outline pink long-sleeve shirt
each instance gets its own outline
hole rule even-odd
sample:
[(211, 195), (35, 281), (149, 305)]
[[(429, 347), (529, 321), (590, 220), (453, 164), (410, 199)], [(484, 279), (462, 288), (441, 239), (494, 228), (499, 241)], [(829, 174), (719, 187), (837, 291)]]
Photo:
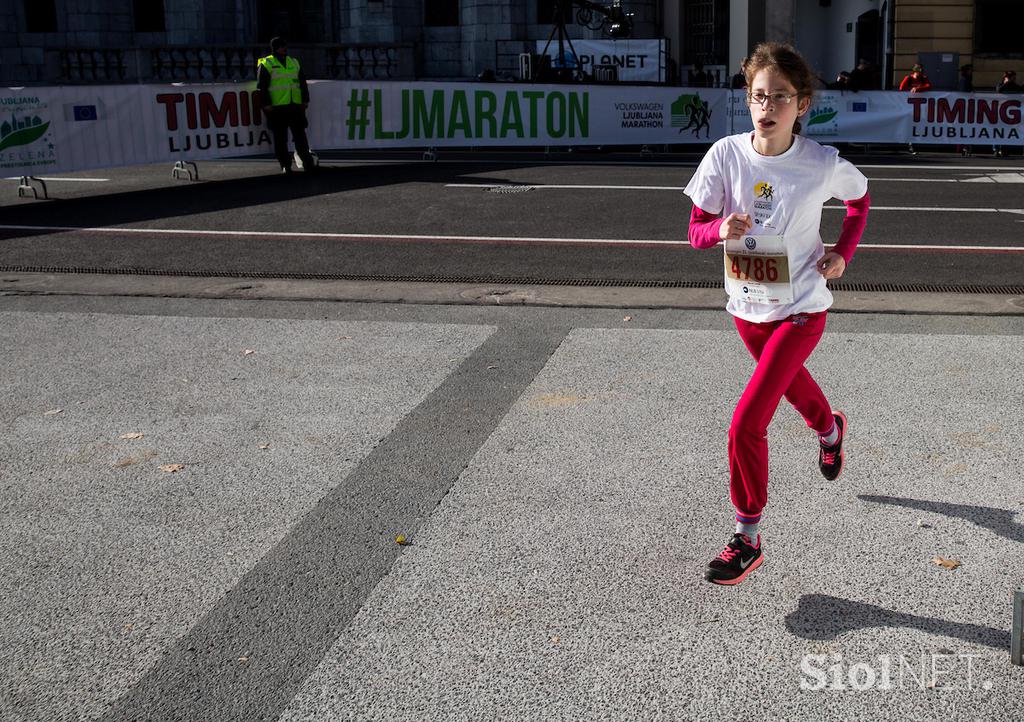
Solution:
[[(866, 193), (860, 199), (845, 201), (846, 213), (838, 241), (831, 250), (841, 256), (848, 266), (865, 229), (870, 205), (870, 195)], [(714, 247), (720, 242), (720, 228), (725, 219), (693, 205), (688, 232), (688, 240), (694, 248), (703, 249)]]

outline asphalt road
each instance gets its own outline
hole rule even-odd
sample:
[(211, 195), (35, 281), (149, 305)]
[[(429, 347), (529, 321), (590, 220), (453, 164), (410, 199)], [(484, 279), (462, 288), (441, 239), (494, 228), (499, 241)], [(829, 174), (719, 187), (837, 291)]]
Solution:
[[(846, 471), (827, 483), (816, 467), (816, 439), (785, 402), (772, 421), (770, 498), (762, 530), (767, 563), (738, 588), (710, 586), (701, 573), (732, 533), (725, 431), (753, 364), (724, 311), (643, 310), (0, 295), (0, 348), (4, 350), (0, 410), (0, 718), (7, 720), (431, 720), (435, 719), (1014, 720), (1024, 719), (1024, 668), (1010, 665), (1011, 595), (1021, 584), (1024, 496), (1020, 482), (1024, 318), (838, 314), (807, 365), (835, 405), (850, 417)], [(953, 570), (935, 563), (936, 556), (961, 563)]]
[[(124, 275), (78, 296), (68, 276), (16, 272), (37, 269), (225, 274), (719, 282), (721, 255), (690, 249), (683, 239), (690, 205), (681, 192), (699, 156), (504, 157), (464, 154), (429, 163), (408, 157), (330, 159), (319, 176), (280, 177), (267, 160), (200, 163), (200, 182), (172, 181), (168, 166), (97, 171), (50, 182), (53, 202), (18, 199), (9, 180), (0, 199), (0, 282), (35, 275), (51, 284), (42, 296), (0, 286), (0, 339), (6, 374), (0, 388), (0, 577), (9, 591), (0, 600), (0, 717), (14, 719), (422, 719), (461, 715), (477, 718), (870, 719), (1021, 719), (1023, 672), (1009, 663), (1011, 592), (1018, 587), (1023, 501), (1019, 480), (1023, 316), (835, 313), (808, 367), (851, 422), (848, 465), (838, 485), (824, 483), (815, 466), (815, 441), (798, 415), (781, 407), (770, 429), (772, 475), (765, 568), (736, 590), (707, 585), (700, 574), (732, 530), (724, 439), (732, 408), (753, 366), (724, 311), (357, 304), (130, 297)], [(1019, 159), (853, 156), (869, 178), (875, 211), (848, 278), (860, 283), (1019, 285), (1024, 257), (1024, 168)], [(835, 238), (843, 210), (827, 208), (822, 233)], [(163, 279), (187, 296), (184, 278)]]
[[(577, 153), (525, 156), (442, 153), (439, 163), (393, 154), (390, 160), (327, 159), (319, 175), (284, 177), (274, 173), (274, 161), (259, 160), (199, 163), (200, 181), (172, 181), (167, 165), (79, 173), (49, 182), (53, 202), (16, 198), (14, 181), (7, 181), (0, 199), (0, 268), (6, 271), (40, 269), (155, 270), (195, 274), (314, 274), (354, 277), (442, 278), (720, 282), (721, 254), (695, 251), (684, 243), (690, 202), (681, 192), (700, 156), (581, 155)], [(930, 154), (849, 155), (868, 177), (873, 208), (861, 247), (843, 283), (1007, 286), (1020, 283), (1024, 270), (1024, 164), (1018, 159)], [(827, 242), (837, 237), (843, 215), (842, 205), (831, 201), (823, 212), (822, 233)]]

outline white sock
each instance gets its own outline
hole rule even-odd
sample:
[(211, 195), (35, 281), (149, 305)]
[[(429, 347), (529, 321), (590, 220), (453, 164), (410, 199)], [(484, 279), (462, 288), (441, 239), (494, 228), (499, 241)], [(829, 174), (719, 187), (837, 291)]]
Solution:
[(747, 536), (755, 547), (759, 545), (759, 523), (749, 524), (745, 524), (741, 522), (737, 522), (736, 527), (736, 532), (741, 533)]
[(835, 445), (839, 438), (839, 432), (838, 425), (834, 423), (831, 431), (829, 434), (821, 435), (819, 433), (819, 439), (822, 444), (829, 446)]

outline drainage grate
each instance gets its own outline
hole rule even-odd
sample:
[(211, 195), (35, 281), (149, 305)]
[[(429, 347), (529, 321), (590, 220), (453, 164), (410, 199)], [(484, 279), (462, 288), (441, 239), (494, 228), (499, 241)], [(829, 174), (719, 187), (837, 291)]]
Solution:
[(492, 186), (487, 188), (487, 192), (499, 194), (515, 194), (528, 192), (534, 190), (534, 186), (524, 185), (504, 185), (500, 186)]
[[(137, 268), (114, 268), (19, 266), (0, 266), (0, 273), (83, 274), (221, 278), (344, 281), (444, 283), (483, 285), (520, 285), (700, 289), (724, 289), (721, 281), (693, 281), (649, 279), (558, 278), (437, 275), (388, 275), (366, 274), (294, 273), (202, 269), (204, 270), (176, 270)], [(938, 293), (1024, 295), (1024, 285), (947, 284), (893, 283), (867, 283), (849, 282), (830, 284), (831, 290), (847, 292)]]

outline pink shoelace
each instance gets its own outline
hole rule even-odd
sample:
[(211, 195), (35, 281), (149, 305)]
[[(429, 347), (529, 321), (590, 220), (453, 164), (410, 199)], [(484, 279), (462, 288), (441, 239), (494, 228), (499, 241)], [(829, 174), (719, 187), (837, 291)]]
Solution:
[(739, 553), (738, 550), (727, 545), (724, 550), (720, 554), (718, 558), (722, 560), (727, 563), (731, 561), (734, 556)]
[(836, 460), (836, 452), (832, 451), (823, 451), (823, 462), (827, 465), (834, 465)]

